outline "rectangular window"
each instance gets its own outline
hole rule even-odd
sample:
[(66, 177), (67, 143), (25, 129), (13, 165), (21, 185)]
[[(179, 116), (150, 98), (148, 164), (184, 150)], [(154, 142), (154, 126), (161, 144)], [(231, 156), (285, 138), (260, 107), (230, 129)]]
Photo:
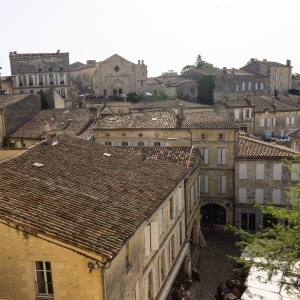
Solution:
[(260, 119), (260, 127), (264, 127), (264, 119), (262, 119), (264, 118)]
[(142, 147), (144, 147), (144, 142), (139, 142), (138, 141), (137, 146)]
[(53, 74), (49, 74), (49, 82), (50, 84), (54, 84), (54, 81)]
[(247, 201), (247, 189), (245, 188), (239, 188), (239, 203), (246, 203)]
[(177, 202), (179, 212), (181, 209), (182, 211), (183, 205), (183, 197), (182, 193), (183, 191), (181, 186), (178, 187), (178, 189)]
[(152, 251), (159, 249), (159, 223), (158, 221), (154, 221), (144, 228), (144, 233), (145, 251), (145, 255), (148, 256), (151, 252)]
[(256, 179), (264, 179), (264, 164), (256, 164)]
[(276, 124), (276, 118), (272, 118), (272, 126), (275, 126)]
[(200, 175), (200, 192), (203, 193), (208, 193), (208, 175)]
[(36, 287), (37, 295), (40, 296), (52, 296), (54, 295), (53, 286), (52, 275), (51, 266), (51, 262), (40, 261), (36, 261), (35, 264), (36, 283)]
[(143, 86), (143, 81), (141, 81), (141, 86)]
[(242, 82), (242, 91), (245, 91), (245, 82)]
[(251, 91), (251, 82), (248, 82), (248, 91)]
[(291, 169), (291, 180), (299, 180), (300, 164), (298, 163), (294, 163), (296, 164), (292, 164)]
[(255, 201), (260, 204), (263, 204), (264, 202), (264, 189), (261, 188), (257, 188), (256, 190)]
[(169, 216), (170, 220), (174, 219), (174, 200), (173, 196), (171, 196), (169, 202)]
[(29, 85), (33, 85), (33, 79), (32, 75), (29, 75)]
[(239, 166), (239, 179), (247, 179), (247, 163), (240, 163)]
[(249, 109), (244, 109), (244, 119), (248, 119), (251, 118), (251, 110)]
[(236, 84), (236, 92), (240, 91), (239, 90), (239, 86), (240, 85)]
[(255, 83), (255, 91), (259, 90), (258, 89), (258, 83)]
[(281, 163), (279, 164), (274, 164), (273, 167), (273, 180), (282, 180), (282, 165)]
[(64, 84), (65, 82), (64, 78), (64, 74), (60, 74), (60, 84)]
[(264, 84), (262, 82), (260, 85), (260, 90), (263, 91), (264, 89)]
[(235, 120), (239, 120), (240, 118), (240, 109), (234, 109), (234, 116)]
[(23, 84), (23, 76), (18, 76), (19, 84), (19, 86), (23, 86), (24, 82)]
[(128, 142), (122, 142), (121, 145), (124, 146), (128, 146)]
[(295, 123), (295, 117), (291, 117), (291, 125), (294, 125)]
[(43, 75), (39, 75), (39, 85), (43, 85)]
[(105, 145), (107, 145), (111, 146), (113, 144), (110, 142), (105, 142)]
[(267, 126), (272, 126), (272, 118), (267, 118)]
[(223, 175), (218, 175), (217, 178), (218, 189), (218, 193), (224, 194), (226, 191), (225, 185), (226, 183), (226, 177)]
[(160, 147), (161, 145), (161, 143), (159, 142), (154, 142), (154, 146)]
[(273, 204), (278, 205), (280, 204), (281, 196), (281, 189), (273, 189), (273, 195), (272, 200), (273, 198)]
[(207, 139), (207, 135), (205, 134), (201, 134), (201, 140), (206, 140)]
[(225, 134), (224, 133), (220, 133), (219, 136), (219, 140), (224, 140), (225, 138)]
[(290, 118), (288, 117), (286, 117), (286, 125), (289, 125), (290, 123)]
[(200, 148), (200, 152), (203, 158), (203, 164), (208, 164), (208, 148)]
[(218, 148), (218, 163), (219, 165), (223, 165), (226, 164), (226, 149), (224, 148)]

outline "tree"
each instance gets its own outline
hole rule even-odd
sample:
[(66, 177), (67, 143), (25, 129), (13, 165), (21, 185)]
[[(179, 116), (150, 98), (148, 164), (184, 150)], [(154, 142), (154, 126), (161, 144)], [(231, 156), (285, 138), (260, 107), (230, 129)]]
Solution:
[(200, 103), (210, 104), (212, 105), (214, 101), (214, 91), (215, 85), (214, 80), (212, 75), (206, 75), (202, 74), (198, 80), (198, 96), (197, 98)]
[(202, 67), (208, 68), (212, 68), (213, 66), (213, 64), (211, 64), (203, 60), (201, 55), (198, 54), (195, 65), (198, 68), (204, 68)]
[[(296, 186), (290, 187), (286, 197), (295, 199), (291, 206), (281, 207), (277, 207), (269, 204), (263, 205), (254, 205), (261, 210), (263, 214), (271, 214), (276, 219), (281, 221), (278, 224), (270, 223), (270, 227), (264, 229), (260, 232), (253, 234), (237, 228), (230, 226), (230, 229), (242, 239), (237, 243), (238, 247), (244, 248), (245, 257), (241, 258), (234, 257), (235, 261), (243, 264), (245, 269), (248, 269), (252, 266), (266, 272), (268, 281), (279, 271), (284, 272), (279, 284), (287, 290), (300, 289), (300, 183), (298, 182)], [(298, 155), (293, 162), (300, 161)]]
[(189, 70), (190, 69), (195, 67), (195, 65), (187, 65), (184, 67), (183, 68), (181, 72), (182, 75), (184, 72)]

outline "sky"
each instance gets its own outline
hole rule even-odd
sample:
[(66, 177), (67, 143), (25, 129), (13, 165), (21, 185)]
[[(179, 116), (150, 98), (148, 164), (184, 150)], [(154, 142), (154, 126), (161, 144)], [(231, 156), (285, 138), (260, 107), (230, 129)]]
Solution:
[(239, 68), (245, 65), (251, 58), (264, 59), (285, 64), (287, 59), (291, 60), (294, 73), (300, 73), (300, 43), (298, 31), (300, 0), (184, 0), (49, 0), (9, 0), (0, 2), (0, 12), (1, 35), (0, 44), (0, 64), (2, 77), (10, 75), (9, 52), (16, 51), (20, 53), (54, 53), (58, 50), (69, 53), (70, 63), (78, 61), (85, 63), (89, 60), (103, 61), (115, 53), (134, 63), (143, 60), (148, 69), (148, 77), (157, 76), (172, 69), (179, 74), (184, 66), (194, 64), (198, 55), (216, 67)]

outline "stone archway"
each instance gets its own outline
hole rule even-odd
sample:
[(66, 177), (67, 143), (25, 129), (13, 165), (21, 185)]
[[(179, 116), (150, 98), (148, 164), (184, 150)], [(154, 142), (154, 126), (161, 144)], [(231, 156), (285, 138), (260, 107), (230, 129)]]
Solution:
[(210, 227), (208, 226), (212, 223), (215, 225), (226, 225), (226, 209), (222, 206), (218, 204), (207, 204), (201, 207), (201, 214), (202, 216), (201, 221), (201, 225), (205, 227)]
[(125, 88), (125, 84), (122, 79), (117, 79), (115, 80), (114, 80), (112, 84), (111, 89), (113, 91), (113, 95), (116, 95), (114, 96), (124, 93)]

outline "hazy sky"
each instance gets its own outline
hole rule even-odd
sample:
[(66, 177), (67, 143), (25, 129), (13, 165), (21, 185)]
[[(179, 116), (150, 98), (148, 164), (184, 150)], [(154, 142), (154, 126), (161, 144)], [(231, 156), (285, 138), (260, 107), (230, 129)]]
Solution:
[(300, 5), (300, 0), (188, 0), (182, 1), (174, 0), (39, 0), (1, 0), (0, 9), (1, 38), (0, 43), (0, 66), (2, 75), (10, 75), (9, 52), (14, 51), (21, 53), (52, 53), (59, 49), (63, 52), (69, 52), (70, 63), (89, 60), (103, 61), (115, 53), (134, 63), (143, 59), (148, 68), (148, 76), (157, 76), (166, 71), (173, 70), (179, 73), (185, 65), (194, 64), (198, 54), (216, 67), (239, 68), (246, 64), (250, 58), (267, 59), (285, 64), (287, 59), (291, 60), (294, 73), (300, 73), (300, 42), (298, 30)]

